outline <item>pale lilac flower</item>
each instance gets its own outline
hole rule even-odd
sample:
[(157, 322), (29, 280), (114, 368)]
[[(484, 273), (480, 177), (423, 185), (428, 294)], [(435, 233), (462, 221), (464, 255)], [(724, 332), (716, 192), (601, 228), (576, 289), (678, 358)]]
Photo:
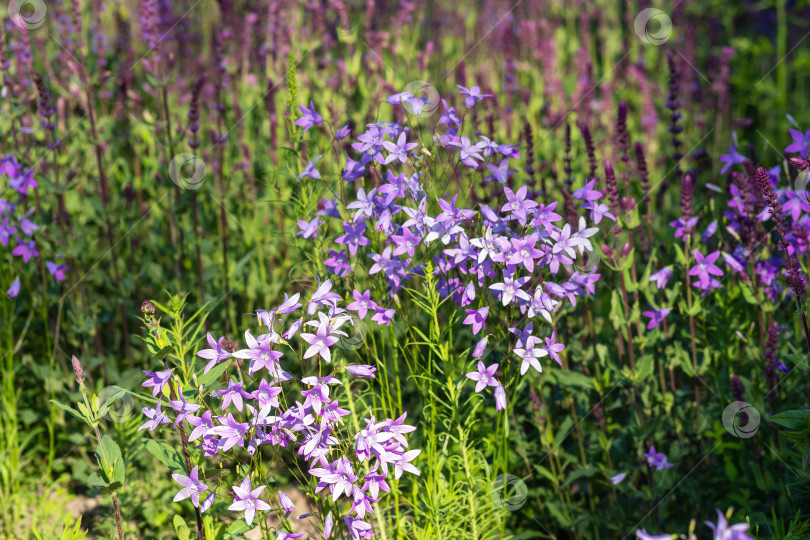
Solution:
[(696, 264), (689, 270), (688, 275), (697, 276), (700, 281), (694, 285), (703, 288), (708, 288), (711, 281), (710, 275), (718, 276), (722, 276), (723, 272), (714, 264), (720, 256), (720, 252), (716, 251), (704, 257), (700, 252), (695, 250), (695, 258)]
[(509, 277), (505, 277), (503, 282), (496, 283), (488, 287), (492, 290), (499, 291), (501, 294), (501, 301), (504, 306), (508, 305), (513, 299), (518, 298), (527, 302), (531, 302), (531, 296), (520, 288), (527, 282), (529, 278), (524, 276), (520, 278), (514, 279)]
[(278, 361), (283, 355), (282, 351), (272, 350), (273, 343), (270, 335), (266, 336), (261, 342), (257, 341), (252, 335), (248, 329), (245, 333), (245, 339), (249, 349), (242, 349), (233, 353), (234, 358), (250, 360), (249, 369), (249, 375), (252, 376), (259, 370), (263, 368), (267, 369), (269, 373), (276, 377), (285, 376), (289, 376), (279, 366)]
[(477, 101), (481, 100), (486, 97), (492, 97), (492, 95), (480, 93), (480, 87), (477, 85), (470, 87), (469, 89), (465, 87), (460, 85), (456, 85), (460, 90), (460, 94), (465, 96), (465, 106), (469, 108), (473, 107)]
[(365, 221), (362, 221), (355, 225), (343, 221), (344, 234), (336, 238), (335, 242), (339, 244), (346, 244), (352, 256), (356, 255), (359, 246), (365, 246), (370, 244), (369, 239), (364, 236), (366, 225)]
[(370, 290), (367, 290), (361, 294), (356, 288), (353, 292), (353, 296), (355, 301), (347, 305), (346, 308), (351, 311), (357, 311), (360, 319), (365, 319), (368, 311), (376, 308), (377, 304), (370, 299)]
[(666, 286), (673, 273), (671, 267), (667, 266), (650, 276), (649, 281), (655, 282), (658, 290), (664, 289)]
[(666, 318), (671, 311), (671, 308), (665, 308), (657, 309), (651, 307), (651, 311), (646, 311), (641, 314), (644, 316), (650, 318), (650, 320), (647, 326), (648, 330), (658, 327), (662, 321)]
[(500, 385), (494, 375), (498, 367), (498, 363), (495, 363), (486, 368), (482, 361), (478, 361), (477, 371), (471, 372), (466, 374), (466, 377), (476, 382), (475, 392), (477, 393), (482, 391), (488, 386), (497, 386)]
[(389, 309), (384, 308), (379, 306), (375, 306), (376, 314), (372, 316), (371, 320), (378, 323), (378, 325), (383, 325), (390, 326), (391, 321), (395, 315), (395, 311), (393, 308)]
[(330, 540), (331, 536), (334, 525), (334, 518), (330, 512), (326, 517), (324, 521), (324, 530), (323, 535), (325, 540)]
[(232, 414), (228, 412), (227, 417), (217, 417), (221, 425), (209, 429), (207, 435), (217, 436), (221, 437), (219, 443), (223, 452), (229, 450), (236, 445), (244, 447), (244, 437), (249, 427), (249, 423), (240, 423), (235, 420)]
[(413, 234), (408, 228), (403, 228), (402, 235), (392, 235), (391, 238), (396, 246), (393, 252), (394, 257), (400, 255), (407, 253), (409, 257), (414, 257), (416, 247), (423, 239), (419, 236)]
[(222, 349), (222, 344), (225, 338), (224, 336), (215, 341), (209, 331), (206, 336), (210, 349), (204, 349), (197, 352), (197, 356), (198, 356), (209, 361), (204, 370), (204, 374), (207, 373), (218, 363), (230, 357), (230, 353)]
[(747, 523), (741, 523), (729, 525), (724, 514), (717, 508), (718, 520), (717, 525), (708, 521), (703, 522), (712, 529), (714, 533), (713, 540), (754, 540), (754, 538), (747, 533), (749, 526)]
[(488, 342), (488, 337), (485, 337), (478, 341), (473, 351), (472, 356), (474, 358), (481, 358), (485, 352)]
[(348, 365), (346, 367), (347, 371), (353, 375), (358, 376), (364, 378), (375, 378), (374, 372), (377, 370), (373, 366), (367, 365)]
[(343, 332), (335, 331), (328, 317), (322, 313), (318, 313), (320, 322), (310, 321), (306, 325), (318, 327), (315, 334), (307, 333), (300, 333), (301, 338), (310, 345), (302, 358), (306, 359), (319, 354), (326, 362), (331, 362), (331, 352), (329, 348), (340, 340), (332, 334), (347, 335)]
[(731, 166), (738, 164), (744, 164), (747, 160), (747, 158), (739, 153), (737, 151), (733, 144), (729, 148), (729, 153), (721, 156), (719, 160), (725, 164), (721, 170), (721, 174), (725, 174)]
[(267, 511), (271, 509), (270, 505), (258, 498), (266, 486), (263, 485), (251, 490), (251, 482), (248, 476), (243, 481), (240, 486), (232, 486), (235, 495), (233, 503), (229, 506), (228, 510), (240, 511), (244, 511), (247, 524), (251, 525), (255, 516), (255, 511)]
[(310, 221), (298, 220), (297, 225), (301, 230), (295, 234), (296, 237), (300, 236), (306, 239), (314, 238), (318, 238), (318, 227), (323, 223), (317, 218), (315, 218)]
[(519, 172), (515, 169), (509, 169), (509, 158), (504, 158), (497, 166), (493, 164), (487, 164), (487, 168), (492, 174), (486, 177), (485, 179), (491, 179), (496, 181), (501, 184), (504, 184), (512, 173)]
[(288, 517), (295, 506), (289, 496), (284, 493), (280, 491), (278, 497), (279, 502), (281, 507), (283, 508), (285, 513), (285, 517)]
[(557, 332), (553, 331), (551, 337), (545, 337), (546, 344), (543, 349), (548, 352), (549, 356), (556, 361), (557, 361), (560, 366), (562, 366), (562, 362), (558, 353), (565, 349), (565, 345), (560, 343), (556, 343), (556, 333)]
[(60, 264), (55, 262), (47, 261), (46, 264), (47, 269), (57, 282), (64, 281), (66, 278), (65, 272), (70, 268), (66, 265)]
[(594, 189), (596, 179), (592, 179), (587, 182), (585, 186), (575, 191), (572, 196), (578, 200), (583, 200), (588, 202), (597, 200), (602, 197), (602, 193)]
[(18, 232), (18, 229), (8, 224), (9, 217), (5, 217), (0, 225), (0, 242), (5, 246), (7, 246), (12, 234)]
[(789, 131), (794, 142), (784, 149), (786, 153), (799, 153), (803, 159), (810, 157), (810, 130), (803, 134), (799, 131), (791, 128)]
[(186, 419), (193, 413), (197, 411), (201, 408), (200, 404), (188, 402), (182, 393), (178, 392), (180, 400), (174, 400), (170, 401), (170, 404), (174, 410), (178, 413), (173, 426), (175, 427), (185, 419)]
[(507, 202), (501, 209), (502, 212), (509, 212), (511, 219), (517, 219), (521, 226), (525, 226), (527, 218), (527, 212), (538, 205), (535, 201), (527, 200), (528, 188), (524, 185), (519, 188), (517, 192), (513, 192), (510, 188), (504, 186), (504, 192), (507, 198)]
[(656, 467), (657, 470), (661, 470), (675, 466), (667, 460), (667, 456), (663, 453), (659, 453), (655, 451), (654, 445), (651, 446), (647, 454), (644, 454), (649, 467)]
[(149, 377), (142, 385), (144, 387), (153, 387), (153, 397), (157, 397), (158, 394), (161, 393), (164, 387), (170, 379), (172, 374), (172, 369), (162, 371), (154, 372), (143, 371), (143, 373)]
[(198, 466), (194, 466), (189, 476), (178, 474), (171, 474), (174, 481), (181, 485), (182, 489), (175, 496), (172, 502), (177, 502), (191, 497), (192, 504), (196, 507), (200, 507), (199, 498), (200, 494), (208, 489), (207, 485), (199, 481), (198, 472)]
[(495, 389), (494, 394), (496, 405), (496, 411), (504, 410), (506, 407), (506, 397), (505, 390), (503, 386), (499, 384)]
[(640, 540), (671, 540), (674, 536), (669, 534), (657, 535), (651, 535), (646, 532), (647, 531), (643, 529), (635, 531), (636, 537)]
[(477, 310), (466, 310), (467, 316), (463, 322), (463, 324), (472, 325), (473, 335), (477, 335), (485, 326), (485, 322), (489, 312), (489, 307), (484, 307)]
[(545, 349), (536, 347), (535, 344), (536, 342), (534, 337), (530, 336), (526, 341), (525, 348), (516, 348), (512, 351), (521, 359), (520, 375), (524, 375), (528, 371), (529, 367), (533, 367), (538, 372), (542, 372), (542, 367), (538, 359), (548, 355), (549, 353)]
[(389, 151), (389, 155), (385, 158), (385, 164), (389, 164), (393, 161), (398, 160), (403, 163), (407, 163), (408, 152), (419, 145), (416, 143), (407, 143), (405, 131), (403, 131), (399, 136), (396, 144), (389, 141), (383, 141), (383, 147)]
[(161, 398), (159, 398), (155, 408), (150, 408), (146, 407), (142, 409), (143, 414), (149, 418), (150, 420), (144, 423), (138, 430), (139, 431), (148, 428), (152, 433), (159, 425), (170, 423), (170, 420), (166, 414), (161, 411)]
[(610, 480), (613, 485), (617, 485), (622, 482), (625, 478), (627, 473), (621, 472), (610, 478)]
[(39, 253), (36, 247), (36, 243), (33, 241), (18, 241), (18, 244), (12, 252), (12, 255), (18, 256), (22, 256), (24, 262), (27, 263), (33, 257), (38, 257)]
[(223, 396), (223, 401), (221, 410), (225, 410), (233, 403), (240, 412), (243, 410), (243, 398), (248, 399), (253, 399), (253, 395), (243, 390), (241, 382), (230, 381), (226, 390), (217, 391), (218, 395)]
[(294, 124), (303, 127), (305, 132), (313, 126), (321, 124), (323, 121), (323, 117), (316, 113), (312, 101), (310, 101), (310, 107), (309, 109), (299, 104), (299, 108), (303, 116), (295, 121)]
[(15, 278), (6, 292), (10, 298), (16, 298), (21, 290), (21, 283), (19, 278)]

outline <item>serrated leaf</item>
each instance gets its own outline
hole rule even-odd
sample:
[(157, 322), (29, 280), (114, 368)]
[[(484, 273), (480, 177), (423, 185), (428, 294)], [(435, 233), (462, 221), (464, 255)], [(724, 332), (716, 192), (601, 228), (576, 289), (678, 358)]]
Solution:
[(797, 429), (803, 426), (810, 416), (810, 411), (804, 410), (790, 410), (788, 411), (784, 411), (773, 415), (768, 418), (769, 421), (790, 429)]
[(67, 405), (61, 403), (55, 400), (50, 400), (50, 404), (51, 403), (68, 412), (76, 418), (87, 422), (88, 420), (82, 413), (75, 409)]
[(188, 475), (185, 463), (180, 453), (173, 447), (162, 441), (150, 439), (144, 442), (145, 447), (149, 452), (160, 460), (163, 464), (169, 468), (172, 473)]
[(245, 520), (241, 519), (240, 520), (232, 523), (230, 525), (226, 531), (223, 540), (228, 540), (237, 538), (254, 529), (258, 525), (248, 525)]
[(107, 488), (109, 485), (109, 483), (102, 479), (99, 474), (94, 472), (89, 475), (87, 480), (87, 484), (92, 487), (98, 487)]
[(199, 384), (208, 387), (220, 377), (225, 371), (229, 365), (229, 361), (225, 360), (216, 365), (207, 373), (198, 375), (197, 380)]
[(191, 536), (191, 530), (180, 515), (175, 515), (173, 519), (174, 528), (177, 534), (178, 540), (190, 540)]

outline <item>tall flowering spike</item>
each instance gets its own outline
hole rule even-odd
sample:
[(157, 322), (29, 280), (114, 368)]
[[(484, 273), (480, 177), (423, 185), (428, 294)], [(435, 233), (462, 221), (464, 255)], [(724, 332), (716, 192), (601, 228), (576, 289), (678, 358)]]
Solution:
[(650, 196), (651, 188), (649, 180), (649, 173), (642, 143), (636, 142), (634, 146), (636, 160), (642, 188), (644, 195), (643, 201), (646, 203), (650, 203)]
[(85, 380), (85, 376), (82, 365), (79, 359), (74, 355), (71, 359), (72, 365), (76, 380), (79, 385), (83, 385)]
[(691, 175), (687, 175), (682, 182), (680, 204), (681, 214), (683, 218), (692, 217), (692, 207), (693, 183)]
[(800, 305), (806, 292), (805, 280), (797, 255), (790, 253), (787, 238), (788, 230), (784, 222), (782, 215), (783, 208), (773, 187), (767, 170), (762, 167), (757, 167), (755, 180), (757, 190), (770, 210), (771, 218), (775, 221), (777, 231), (780, 237), (779, 243), (787, 255), (786, 269), (788, 274), (787, 281)]
[(667, 53), (667, 59), (669, 71), (669, 90), (666, 107), (670, 110), (670, 123), (669, 132), (671, 135), (671, 142), (673, 146), (673, 159), (677, 164), (683, 156), (680, 149), (681, 143), (679, 136), (683, 128), (678, 124), (681, 117), (680, 110), (680, 102), (678, 98), (680, 74), (673, 52), (670, 49)]
[(620, 159), (626, 168), (629, 162), (629, 135), (627, 125), (628, 106), (626, 101), (622, 100), (618, 105), (617, 120), (617, 127), (616, 132), (620, 154)]
[(620, 212), (618, 186), (612, 164), (606, 160), (604, 165), (605, 173), (606, 190), (610, 203), (612, 209), (616, 212)]
[(571, 129), (570, 124), (566, 121), (565, 140), (565, 145), (564, 168), (565, 177), (564, 181), (568, 189), (570, 190), (573, 184), (572, 171), (571, 162), (572, 164), (571, 151)]
[(592, 178), (596, 177), (596, 173), (598, 168), (598, 161), (596, 157), (594, 142), (589, 127), (583, 122), (579, 122), (578, 125), (582, 134), (586, 147), (590, 169), (589, 173), (589, 177)]

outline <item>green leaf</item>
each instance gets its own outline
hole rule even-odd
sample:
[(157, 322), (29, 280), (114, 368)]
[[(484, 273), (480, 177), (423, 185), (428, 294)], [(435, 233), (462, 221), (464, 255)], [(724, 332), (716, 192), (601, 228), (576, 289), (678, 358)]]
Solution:
[(162, 441), (150, 439), (144, 442), (146, 449), (161, 461), (164, 465), (168, 467), (172, 473), (189, 475), (185, 463), (180, 453), (170, 445)]
[(178, 540), (190, 540), (191, 536), (191, 531), (185, 522), (183, 518), (179, 515), (175, 515), (173, 519), (173, 523), (177, 534)]
[(89, 423), (89, 419), (77, 410), (67, 405), (61, 403), (55, 400), (50, 400), (50, 402), (62, 409), (68, 412), (75, 417), (81, 420)]
[(769, 417), (769, 421), (790, 429), (797, 429), (803, 426), (810, 416), (810, 411), (804, 410), (789, 410), (791, 411), (786, 411), (775, 414)]
[(784, 356), (795, 364), (797, 368), (801, 369), (805, 369), (809, 367), (808, 361), (808, 357), (806, 355), (794, 354), (788, 354)]
[(654, 360), (653, 356), (649, 354), (644, 354), (639, 360), (637, 364), (636, 382), (642, 382), (646, 380), (653, 372), (654, 366)]
[(740, 288), (743, 294), (743, 298), (750, 304), (754, 304), (755, 305), (759, 303), (754, 294), (749, 284), (744, 282), (740, 282)]
[(202, 386), (210, 387), (212, 383), (216, 381), (225, 371), (230, 363), (228, 360), (225, 360), (216, 365), (207, 373), (198, 375), (197, 379), (198, 383)]
[(583, 467), (585, 468), (578, 469), (569, 474), (564, 483), (563, 486), (567, 486), (581, 478), (589, 478), (593, 476), (599, 472), (598, 469), (591, 467)]
[(243, 519), (239, 519), (241, 520), (231, 523), (231, 524), (226, 531), (223, 540), (228, 540), (237, 538), (254, 529), (258, 525), (248, 525)]
[(107, 488), (109, 485), (109, 483), (103, 480), (99, 475), (99, 474), (94, 472), (89, 475), (87, 480), (87, 484), (92, 487), (98, 487)]

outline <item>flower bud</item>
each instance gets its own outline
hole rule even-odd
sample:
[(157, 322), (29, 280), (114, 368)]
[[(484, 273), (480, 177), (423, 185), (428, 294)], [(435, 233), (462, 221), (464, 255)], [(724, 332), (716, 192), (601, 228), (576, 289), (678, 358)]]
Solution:
[(608, 257), (612, 257), (613, 255), (613, 250), (606, 244), (602, 244), (601, 249), (606, 256)]

